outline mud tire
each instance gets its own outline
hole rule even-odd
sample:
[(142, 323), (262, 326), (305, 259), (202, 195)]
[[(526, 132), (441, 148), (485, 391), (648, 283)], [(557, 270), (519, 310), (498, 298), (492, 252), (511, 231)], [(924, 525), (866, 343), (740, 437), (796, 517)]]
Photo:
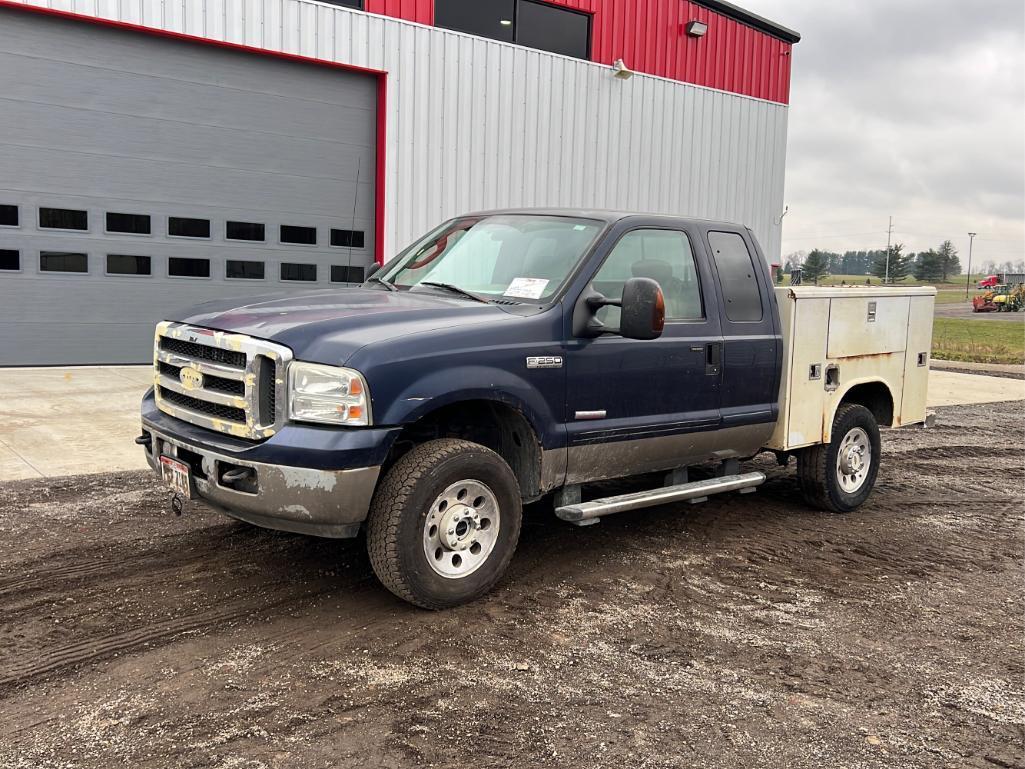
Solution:
[[(862, 405), (848, 403), (840, 406), (835, 414), (831, 433), (832, 439), (829, 444), (821, 444), (804, 449), (798, 453), (797, 471), (803, 497), (809, 505), (828, 512), (841, 513), (851, 512), (861, 506), (869, 497), (875, 484), (881, 460), (881, 444), (878, 426), (872, 413)], [(842, 441), (850, 430), (861, 427), (868, 435), (871, 448), (871, 461), (867, 476), (858, 490), (852, 493), (845, 491), (841, 486), (837, 477), (837, 457)]]

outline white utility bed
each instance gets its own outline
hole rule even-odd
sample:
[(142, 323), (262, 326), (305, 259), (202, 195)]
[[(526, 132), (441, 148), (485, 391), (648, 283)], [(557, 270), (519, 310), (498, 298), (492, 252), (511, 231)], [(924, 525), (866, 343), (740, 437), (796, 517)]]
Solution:
[(877, 396), (885, 414), (887, 393), (892, 402), (891, 427), (924, 422), (936, 288), (928, 287), (808, 287), (776, 288), (784, 342), (784, 363), (780, 391), (780, 417), (767, 448), (788, 450), (830, 441), (833, 417), (840, 402), (854, 387)]

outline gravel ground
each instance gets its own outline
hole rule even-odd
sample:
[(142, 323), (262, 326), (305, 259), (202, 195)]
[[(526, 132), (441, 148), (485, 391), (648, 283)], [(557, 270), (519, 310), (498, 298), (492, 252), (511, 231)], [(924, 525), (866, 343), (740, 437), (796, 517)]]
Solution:
[(794, 473), (759, 460), (771, 477), (758, 493), (616, 516), (586, 530), (560, 524), (543, 505), (531, 510), (511, 573), (494, 593), (475, 604), (439, 614), (412, 609), (377, 586), (359, 541), (335, 542), (257, 530), (195, 506), (180, 520), (169, 515), (166, 494), (146, 474), (126, 473), (0, 485), (0, 527), (6, 539), (0, 569), (0, 767), (415, 767), (816, 767), (1025, 767), (1025, 682), (1023, 577), (1025, 476), (1021, 403), (942, 408), (936, 430), (905, 429), (884, 435), (884, 465), (876, 492), (861, 511), (844, 517), (813, 512), (800, 503)]

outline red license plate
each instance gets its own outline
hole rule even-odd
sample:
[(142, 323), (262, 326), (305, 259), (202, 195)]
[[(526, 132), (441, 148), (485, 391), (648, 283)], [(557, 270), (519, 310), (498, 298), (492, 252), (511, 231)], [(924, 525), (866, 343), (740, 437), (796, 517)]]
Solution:
[(185, 463), (168, 456), (160, 456), (161, 475), (163, 482), (175, 492), (186, 499), (193, 499), (190, 471), (189, 466)]

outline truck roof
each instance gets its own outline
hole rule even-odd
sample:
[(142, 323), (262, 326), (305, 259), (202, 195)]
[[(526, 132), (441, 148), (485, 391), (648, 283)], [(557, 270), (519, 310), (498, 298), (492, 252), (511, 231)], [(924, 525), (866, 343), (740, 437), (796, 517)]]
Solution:
[(659, 213), (632, 211), (597, 209), (542, 207), (533, 208), (511, 208), (477, 211), (464, 214), (468, 216), (499, 215), (503, 214), (564, 216), (569, 217), (593, 219), (610, 223), (634, 217), (655, 218), (680, 224), (716, 225), (733, 228), (746, 227), (746, 225), (722, 220), (714, 220)]

